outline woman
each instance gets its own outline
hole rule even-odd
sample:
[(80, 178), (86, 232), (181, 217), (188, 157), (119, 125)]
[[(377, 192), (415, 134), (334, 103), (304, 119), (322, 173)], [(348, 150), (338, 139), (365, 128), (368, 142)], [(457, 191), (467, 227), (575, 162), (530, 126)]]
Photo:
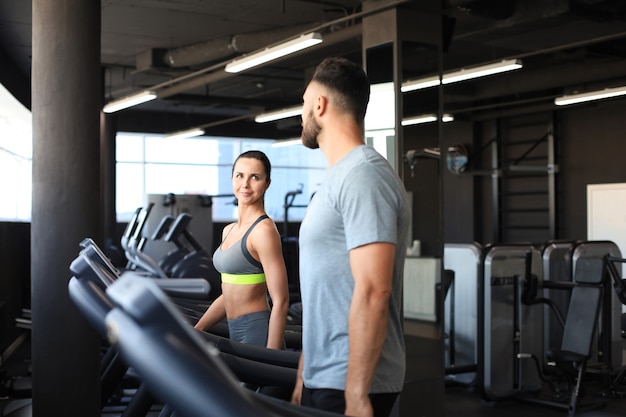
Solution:
[[(223, 229), (221, 243), (213, 255), (213, 261), (222, 278), (222, 294), (215, 300), (196, 324), (195, 329), (207, 330), (225, 318), (228, 322), (230, 338), (239, 342), (264, 346), (274, 349), (282, 349), (284, 345), (284, 333), (289, 300), (286, 267), (283, 259), (281, 238), (275, 224), (266, 214), (264, 208), (264, 195), (270, 184), (271, 163), (263, 151), (246, 151), (236, 159), (232, 171), (232, 180), (233, 190), (238, 202), (238, 220)], [(268, 292), (271, 299), (271, 309), (267, 297)]]

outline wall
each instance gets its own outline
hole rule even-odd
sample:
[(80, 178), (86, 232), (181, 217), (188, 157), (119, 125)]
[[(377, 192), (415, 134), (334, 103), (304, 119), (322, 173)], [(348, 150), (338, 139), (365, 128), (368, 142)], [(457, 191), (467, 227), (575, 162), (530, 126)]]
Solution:
[(22, 308), (30, 308), (30, 223), (9, 223), (0, 223), (0, 353), (4, 351), (22, 331), (15, 327), (15, 318), (20, 317)]
[(562, 138), (562, 152), (560, 165), (562, 182), (562, 193), (561, 222), (562, 238), (567, 239), (586, 238), (587, 229), (586, 196), (586, 184), (626, 182), (626, 133), (625, 126), (626, 100), (608, 100), (591, 107), (564, 109), (557, 114), (560, 121), (559, 134)]
[[(553, 120), (556, 146), (556, 163), (558, 167), (556, 184), (556, 239), (576, 240), (587, 238), (586, 209), (586, 184), (621, 182), (626, 182), (626, 165), (624, 161), (626, 153), (626, 140), (622, 139), (626, 104), (625, 100), (608, 100), (591, 105), (566, 107), (535, 116)], [(493, 243), (494, 229), (491, 180), (490, 175), (472, 175), (468, 172), (457, 176), (444, 172), (444, 229), (446, 242), (467, 242), (476, 241), (482, 244)], [(444, 128), (443, 145), (458, 143), (471, 143), (475, 152), (496, 136), (504, 134), (497, 120), (487, 120), (475, 123), (456, 122)], [(471, 161), (474, 171), (489, 166), (489, 150), (484, 150), (477, 160)], [(536, 239), (528, 239), (536, 243), (543, 243), (545, 231), (535, 233)], [(530, 176), (526, 182), (531, 183), (534, 179)]]

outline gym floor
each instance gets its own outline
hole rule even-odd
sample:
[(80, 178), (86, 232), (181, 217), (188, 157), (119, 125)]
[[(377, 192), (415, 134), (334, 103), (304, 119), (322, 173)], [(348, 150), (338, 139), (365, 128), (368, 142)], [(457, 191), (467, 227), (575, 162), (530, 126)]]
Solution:
[[(418, 322), (407, 322), (405, 326), (407, 346), (407, 383), (400, 402), (400, 417), (407, 417), (500, 417), (504, 415), (508, 417), (565, 417), (568, 413), (564, 410), (536, 405), (514, 400), (490, 404), (483, 401), (475, 388), (468, 386), (442, 384), (442, 371), (438, 365), (441, 355), (440, 340), (435, 326)], [(0, 387), (0, 416), (5, 416), (9, 407), (16, 407), (20, 401), (28, 401), (29, 395), (30, 345), (27, 337), (24, 341), (0, 368), (0, 376), (3, 383)], [(623, 398), (611, 397), (603, 408), (588, 410), (578, 410), (576, 415), (583, 417), (614, 417), (626, 415), (626, 394)], [(123, 409), (116, 407), (110, 407), (103, 412), (102, 417), (120, 416)], [(593, 397), (595, 388), (589, 385), (586, 398)], [(28, 413), (17, 414), (13, 413), (10, 417), (29, 417)], [(620, 389), (626, 393), (626, 385), (621, 385)], [(156, 416), (159, 412), (151, 413)]]
[[(433, 386), (442, 386), (442, 370), (435, 365), (441, 361), (441, 343), (437, 327), (428, 323), (406, 320), (405, 327), (407, 354), (407, 384), (401, 399), (401, 417), (443, 416), (448, 417), (529, 417), (567, 417), (567, 410), (514, 400), (500, 401), (494, 404), (484, 401), (476, 388), (471, 386), (446, 384), (439, 395)], [(626, 415), (626, 380), (618, 387), (625, 395), (621, 397), (612, 396), (602, 408), (578, 409), (575, 416), (588, 417), (614, 417)], [(596, 392), (599, 388), (588, 382), (584, 402), (597, 400)], [(442, 397), (443, 410), (432, 406), (437, 401), (430, 401), (438, 395)], [(413, 385), (417, 385), (421, 389), (413, 390)]]

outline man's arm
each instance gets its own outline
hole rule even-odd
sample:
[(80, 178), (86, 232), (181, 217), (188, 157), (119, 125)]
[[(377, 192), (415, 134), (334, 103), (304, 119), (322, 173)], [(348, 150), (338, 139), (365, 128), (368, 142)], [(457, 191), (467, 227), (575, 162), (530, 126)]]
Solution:
[(368, 395), (385, 339), (387, 330), (389, 309), (389, 299), (391, 295), (393, 271), (396, 245), (382, 242), (361, 246), (350, 251), (350, 263), (355, 283), (354, 292), (349, 315), (349, 341), (350, 347), (345, 388), (346, 406), (346, 415), (361, 416), (372, 416), (371, 404)]

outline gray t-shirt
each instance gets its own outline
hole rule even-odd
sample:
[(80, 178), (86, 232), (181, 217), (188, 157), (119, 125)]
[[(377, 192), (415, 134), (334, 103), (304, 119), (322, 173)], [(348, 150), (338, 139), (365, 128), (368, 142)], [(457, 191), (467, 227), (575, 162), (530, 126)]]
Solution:
[(344, 390), (349, 349), (348, 320), (354, 285), (349, 262), (349, 251), (354, 248), (376, 242), (389, 242), (397, 245), (387, 334), (370, 393), (398, 392), (402, 390), (405, 372), (405, 356), (401, 317), (402, 277), (410, 218), (409, 201), (403, 185), (387, 161), (371, 147), (364, 145), (354, 149), (340, 161), (328, 169), (325, 179), (309, 205), (300, 229), (300, 277), (303, 311), (303, 348), (304, 360), (303, 377), (306, 388), (324, 388)]

